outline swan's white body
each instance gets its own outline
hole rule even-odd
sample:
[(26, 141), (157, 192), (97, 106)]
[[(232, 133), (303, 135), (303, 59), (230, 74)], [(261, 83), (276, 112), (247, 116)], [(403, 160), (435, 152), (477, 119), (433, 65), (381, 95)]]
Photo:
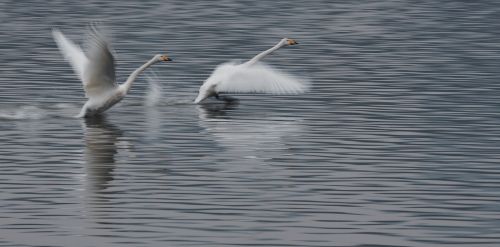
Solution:
[(292, 76), (271, 67), (260, 62), (261, 59), (284, 46), (298, 44), (293, 40), (285, 38), (273, 47), (257, 55), (250, 60), (242, 64), (232, 63), (225, 63), (218, 66), (207, 80), (203, 84), (199, 90), (199, 94), (193, 103), (199, 103), (205, 99), (212, 96), (218, 97), (218, 94), (222, 92), (227, 93), (260, 93), (283, 94), (295, 94), (305, 92), (308, 88), (308, 83), (306, 80)]
[(77, 117), (87, 117), (97, 115), (105, 111), (122, 100), (129, 91), (133, 83), (140, 73), (150, 66), (161, 61), (171, 61), (166, 55), (157, 55), (134, 71), (128, 78), (126, 82), (120, 85), (116, 83), (114, 58), (110, 50), (109, 45), (103, 35), (98, 32), (95, 28), (92, 28), (89, 39), (89, 49), (86, 55), (80, 47), (69, 40), (57, 29), (53, 29), (53, 36), (60, 50), (64, 56), (70, 63), (83, 84), (88, 100), (84, 105)]

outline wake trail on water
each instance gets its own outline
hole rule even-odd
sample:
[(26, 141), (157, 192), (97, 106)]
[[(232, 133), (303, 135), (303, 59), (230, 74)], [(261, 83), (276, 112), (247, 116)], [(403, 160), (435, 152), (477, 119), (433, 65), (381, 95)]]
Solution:
[(0, 106), (0, 120), (38, 120), (46, 118), (72, 118), (77, 114), (79, 110), (79, 106), (74, 104), (64, 103), (58, 103), (56, 104), (32, 105), (4, 105)]

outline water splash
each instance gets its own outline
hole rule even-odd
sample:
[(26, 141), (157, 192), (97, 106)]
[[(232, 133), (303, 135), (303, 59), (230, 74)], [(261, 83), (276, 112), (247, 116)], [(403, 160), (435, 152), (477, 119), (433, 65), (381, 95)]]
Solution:
[(179, 92), (175, 87), (171, 85), (167, 85), (167, 91), (165, 91), (161, 84), (161, 80), (154, 71), (149, 71), (146, 77), (149, 86), (144, 100), (144, 105), (148, 107), (172, 105), (176, 105), (193, 104), (194, 93)]
[(149, 87), (146, 95), (144, 104), (149, 107), (155, 106), (158, 105), (161, 100), (163, 92), (162, 88), (160, 85), (158, 77), (154, 72), (150, 72), (146, 77)]

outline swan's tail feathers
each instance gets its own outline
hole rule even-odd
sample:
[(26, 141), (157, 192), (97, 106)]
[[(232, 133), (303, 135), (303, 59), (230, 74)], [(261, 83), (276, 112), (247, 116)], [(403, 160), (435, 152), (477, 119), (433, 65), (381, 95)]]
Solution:
[(200, 87), (198, 95), (194, 101), (195, 104), (199, 104), (202, 101), (209, 97), (216, 95), (217, 91), (215, 89), (216, 83), (213, 83), (213, 81), (209, 79), (208, 78), (201, 87)]
[(84, 118), (86, 115), (86, 111), (87, 110), (83, 109), (78, 113), (80, 114), (73, 116), (76, 118)]
[(198, 104), (205, 99), (208, 98), (207, 94), (205, 93), (200, 92), (194, 101), (195, 104)]

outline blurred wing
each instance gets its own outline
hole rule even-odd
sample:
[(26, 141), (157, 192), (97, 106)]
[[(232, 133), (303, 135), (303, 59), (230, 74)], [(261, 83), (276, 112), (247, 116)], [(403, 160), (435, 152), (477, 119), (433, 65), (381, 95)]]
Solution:
[(84, 88), (88, 97), (96, 96), (116, 87), (116, 83), (114, 58), (109, 48), (109, 45), (104, 36), (97, 31), (95, 27), (91, 27), (88, 43), (88, 59), (89, 61), (86, 65), (83, 75), (83, 82)]
[(88, 62), (88, 60), (84, 53), (79, 46), (75, 44), (69, 40), (57, 29), (53, 29), (52, 33), (53, 37), (56, 42), (59, 49), (64, 56), (66, 60), (68, 60), (73, 68), (74, 71), (78, 76), (81, 81), (84, 81), (83, 76), (85, 67)]
[(221, 65), (220, 70), (216, 73), (225, 73), (227, 76), (221, 76), (215, 89), (217, 92), (238, 93), (259, 93), (282, 94), (298, 94), (307, 91), (309, 87), (309, 83), (307, 80), (290, 75), (262, 63), (257, 63), (249, 66), (243, 65), (231, 65), (229, 64)]

